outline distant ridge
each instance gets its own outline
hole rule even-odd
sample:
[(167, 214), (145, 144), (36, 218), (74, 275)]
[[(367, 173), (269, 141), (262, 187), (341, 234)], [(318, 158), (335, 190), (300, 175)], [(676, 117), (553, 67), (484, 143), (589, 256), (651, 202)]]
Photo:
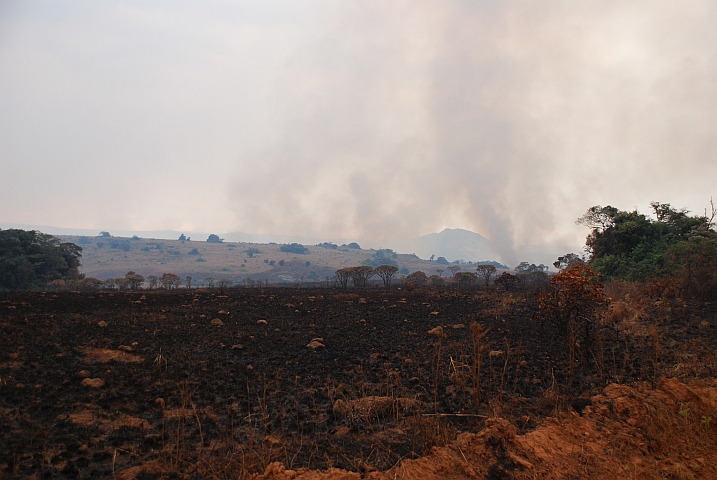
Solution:
[(444, 257), (449, 261), (461, 260), (468, 261), (501, 261), (500, 255), (491, 249), (489, 240), (477, 233), (463, 229), (452, 229), (446, 228), (442, 232), (429, 234), (397, 244), (395, 250), (401, 253), (414, 253), (421, 258), (428, 259), (432, 254), (436, 257)]
[[(398, 253), (413, 253), (423, 259), (429, 259), (431, 255), (443, 257), (452, 262), (456, 260), (473, 261), (501, 261), (501, 257), (493, 251), (488, 240), (480, 234), (464, 229), (451, 229), (447, 228), (442, 231), (407, 240), (401, 240), (394, 242), (391, 248)], [(183, 234), (195, 241), (205, 241), (210, 233), (215, 233), (226, 242), (269, 243), (299, 243), (305, 245), (314, 245), (327, 241), (347, 243), (351, 240), (340, 241), (333, 239), (320, 239), (308, 237), (271, 234), (254, 234), (242, 232), (230, 232), (226, 233), (167, 230), (122, 230), (104, 229), (115, 237), (131, 237), (136, 235), (141, 238), (175, 240)], [(36, 230), (53, 235), (74, 235), (94, 237), (100, 235), (100, 229), (67, 228), (44, 225), (35, 225), (1, 222), (0, 229), (18, 228), (26, 230)]]
[[(308, 237), (267, 234), (253, 234), (241, 232), (230, 232), (226, 233), (166, 230), (125, 230), (103, 229), (107, 231), (114, 237), (128, 237), (137, 236), (141, 238), (175, 240), (182, 234), (196, 241), (203, 241), (207, 239), (210, 233), (215, 233), (221, 238), (228, 242), (269, 243), (299, 243), (307, 245), (312, 245), (327, 241)], [(68, 228), (45, 225), (34, 225), (15, 223), (0, 223), (0, 229), (13, 229), (36, 230), (53, 235), (63, 235), (98, 236), (101, 230), (95, 229)]]

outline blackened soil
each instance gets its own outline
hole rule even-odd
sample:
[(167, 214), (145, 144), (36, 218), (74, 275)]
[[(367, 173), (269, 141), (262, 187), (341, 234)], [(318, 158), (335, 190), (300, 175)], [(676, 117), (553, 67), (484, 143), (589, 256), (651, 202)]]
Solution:
[[(714, 376), (715, 324), (711, 305), (671, 304), (668, 316), (660, 316), (658, 330), (641, 334), (611, 327), (595, 328), (591, 344), (576, 347), (571, 369), (566, 339), (551, 325), (532, 320), (537, 307), (536, 293), (486, 290), (420, 290), (409, 293), (399, 289), (340, 290), (279, 288), (159, 292), (36, 293), (0, 294), (0, 470), (0, 474), (49, 478), (86, 478), (106, 476), (152, 460), (161, 461), (168, 471), (184, 469), (198, 477), (212, 457), (243, 471), (259, 471), (271, 461), (280, 461), (288, 467), (341, 468), (356, 471), (390, 468), (403, 458), (414, 458), (459, 432), (479, 430), (485, 416), (501, 413), (524, 430), (532, 428), (540, 417), (570, 405), (610, 381), (654, 380), (666, 372), (697, 376)], [(395, 398), (395, 408), (345, 415), (333, 409), (336, 400), (347, 402), (372, 396)], [(491, 330), (479, 346), (472, 342), (470, 326), (474, 321)], [(107, 359), (89, 354), (103, 349), (140, 357)], [(419, 400), (424, 407), (419, 412), (402, 410), (400, 398)], [(82, 384), (84, 377), (105, 382), (95, 387)], [(325, 346), (314, 349), (306, 346), (315, 339)], [(444, 336), (427, 333), (440, 325)], [(481, 373), (476, 386), (478, 359)]]

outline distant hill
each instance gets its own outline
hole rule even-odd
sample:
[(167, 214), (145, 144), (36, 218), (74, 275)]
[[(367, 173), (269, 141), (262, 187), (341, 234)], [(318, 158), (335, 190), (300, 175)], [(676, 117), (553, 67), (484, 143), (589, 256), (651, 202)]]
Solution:
[(489, 240), (474, 232), (463, 229), (447, 229), (441, 232), (429, 234), (400, 243), (393, 249), (402, 253), (413, 253), (427, 260), (432, 254), (436, 257), (444, 257), (451, 262), (456, 260), (477, 261), (500, 260), (500, 256), (492, 250)]
[[(411, 239), (395, 241), (390, 247), (396, 252), (408, 254), (413, 253), (423, 259), (428, 259), (434, 254), (436, 258), (444, 257), (451, 262), (458, 260), (471, 261), (502, 261), (501, 257), (490, 248), (490, 242), (484, 237), (474, 232), (463, 229), (448, 229), (434, 233)], [(205, 241), (210, 233), (214, 233), (227, 242), (252, 243), (268, 244), (274, 242), (279, 244), (286, 243), (299, 243), (305, 245), (314, 245), (328, 241), (340, 244), (350, 242), (354, 240), (324, 238), (320, 239), (307, 237), (270, 234), (254, 234), (242, 232), (201, 232), (166, 230), (153, 230), (137, 231), (106, 229), (113, 237), (131, 237), (136, 236), (142, 239), (156, 239), (177, 240), (182, 233), (194, 241)], [(44, 225), (32, 225), (0, 222), (0, 229), (17, 228), (28, 230), (36, 230), (54, 235), (95, 237), (99, 235), (100, 230), (56, 227)]]
[[(122, 277), (131, 270), (147, 278), (151, 275), (160, 276), (164, 273), (174, 273), (182, 278), (190, 276), (199, 282), (207, 277), (231, 280), (238, 284), (248, 279), (261, 279), (276, 283), (293, 283), (299, 280), (307, 282), (317, 282), (333, 276), (337, 269), (368, 264), (391, 264), (399, 267), (405, 273), (421, 270), (429, 276), (446, 267), (408, 254), (398, 254), (385, 250), (380, 251), (332, 244), (316, 245), (307, 245), (304, 251), (286, 251), (279, 243), (265, 244), (260, 243), (189, 241), (141, 238), (58, 235), (62, 240), (75, 243), (83, 247), (81, 272), (90, 277), (102, 279)], [(377, 276), (372, 281), (381, 282)]]
[[(114, 237), (131, 237), (136, 236), (147, 239), (157, 239), (176, 240), (182, 234), (196, 241), (205, 241), (211, 233), (217, 234), (222, 239), (233, 242), (258, 243), (290, 243), (315, 244), (323, 242), (328, 239), (317, 239), (308, 237), (267, 234), (254, 234), (242, 232), (208, 232), (165, 230), (119, 230), (108, 228), (103, 228)], [(101, 229), (88, 229), (57, 227), (46, 225), (34, 225), (15, 223), (6, 223), (0, 222), (0, 229), (9, 229), (14, 228), (26, 230), (36, 230), (53, 235), (86, 236), (98, 236)]]

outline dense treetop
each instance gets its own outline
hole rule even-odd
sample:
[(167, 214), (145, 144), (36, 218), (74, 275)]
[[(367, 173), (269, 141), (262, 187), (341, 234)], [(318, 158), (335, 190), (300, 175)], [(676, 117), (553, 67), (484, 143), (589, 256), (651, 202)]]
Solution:
[(592, 207), (576, 222), (592, 229), (586, 240), (586, 248), (591, 257), (590, 262), (593, 269), (607, 278), (630, 280), (643, 280), (667, 274), (673, 274), (701, 258), (700, 263), (711, 261), (717, 256), (717, 233), (713, 228), (714, 211), (712, 218), (705, 216), (691, 216), (687, 210), (676, 210), (668, 204), (653, 202), (652, 206), (655, 218), (650, 218), (636, 211), (621, 211), (611, 206), (602, 207), (598, 206)]
[(82, 248), (73, 243), (63, 243), (56, 237), (36, 231), (28, 231), (17, 229), (0, 230), (0, 290), (26, 290), (42, 288), (50, 281), (62, 279), (74, 279), (79, 277), (79, 270)]

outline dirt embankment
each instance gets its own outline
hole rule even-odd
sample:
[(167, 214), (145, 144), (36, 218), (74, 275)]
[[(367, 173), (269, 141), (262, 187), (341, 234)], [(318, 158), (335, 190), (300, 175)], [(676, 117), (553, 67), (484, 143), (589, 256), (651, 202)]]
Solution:
[(370, 472), (362, 474), (335, 469), (325, 471), (287, 470), (278, 462), (270, 464), (263, 475), (254, 476), (255, 480), (379, 479), (386, 480), (398, 478), (427, 480), (452, 479), (561, 479), (576, 478), (605, 479), (628, 478), (661, 478), (704, 479), (717, 478), (717, 452), (712, 424), (717, 405), (717, 390), (714, 383), (691, 387), (675, 379), (663, 379), (655, 390), (643, 383), (634, 387), (614, 384), (608, 386), (599, 394), (576, 404), (581, 413), (574, 410), (554, 418), (547, 418), (540, 427), (524, 435), (517, 435), (517, 428), (505, 419), (493, 418), (486, 421), (486, 427), (479, 433), (462, 433), (450, 445), (434, 448), (427, 456), (414, 460), (405, 460), (399, 466), (386, 472)]

